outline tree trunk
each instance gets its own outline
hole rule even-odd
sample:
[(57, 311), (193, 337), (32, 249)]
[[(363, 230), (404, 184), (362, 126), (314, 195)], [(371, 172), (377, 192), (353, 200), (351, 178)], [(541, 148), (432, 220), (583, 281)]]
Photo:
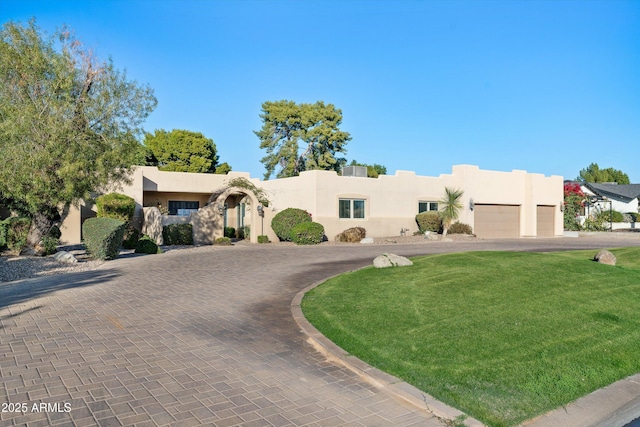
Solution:
[(32, 218), (31, 226), (27, 238), (26, 247), (23, 253), (40, 256), (44, 255), (44, 249), (40, 243), (42, 239), (50, 230), (53, 224), (53, 219), (46, 215), (41, 213), (37, 213)]

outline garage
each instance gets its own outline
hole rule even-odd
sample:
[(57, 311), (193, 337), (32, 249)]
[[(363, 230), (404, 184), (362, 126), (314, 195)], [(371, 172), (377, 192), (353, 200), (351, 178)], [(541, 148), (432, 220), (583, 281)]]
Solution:
[(475, 204), (474, 215), (475, 234), (481, 238), (520, 238), (520, 205)]
[(554, 237), (554, 206), (538, 205), (537, 208), (537, 237)]

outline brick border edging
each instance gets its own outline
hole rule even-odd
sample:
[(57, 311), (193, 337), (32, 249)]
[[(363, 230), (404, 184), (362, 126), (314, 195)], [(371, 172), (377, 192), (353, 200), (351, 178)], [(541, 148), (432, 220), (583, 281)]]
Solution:
[(378, 388), (385, 391), (394, 397), (410, 404), (422, 411), (428, 412), (440, 420), (452, 420), (461, 415), (468, 416), (464, 421), (465, 426), (474, 427), (480, 427), (485, 426), (481, 422), (438, 400), (396, 377), (382, 371), (349, 354), (327, 338), (314, 327), (305, 317), (301, 309), (302, 299), (306, 293), (330, 279), (339, 275), (334, 275), (314, 283), (297, 293), (291, 303), (291, 312), (295, 321), (307, 338), (307, 343), (324, 356), (330, 362), (340, 364), (355, 373), (364, 380)]

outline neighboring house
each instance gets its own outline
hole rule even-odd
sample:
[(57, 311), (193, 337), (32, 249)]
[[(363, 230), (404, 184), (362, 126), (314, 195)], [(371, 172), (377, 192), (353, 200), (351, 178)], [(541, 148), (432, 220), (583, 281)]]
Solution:
[(582, 191), (588, 196), (589, 202), (587, 205), (585, 215), (588, 216), (602, 211), (611, 209), (623, 213), (638, 213), (639, 204), (638, 199), (640, 196), (640, 184), (633, 184), (623, 185), (615, 183), (592, 183), (587, 182), (580, 183)]
[[(168, 209), (175, 222), (191, 221), (201, 226), (206, 225), (206, 243), (223, 235), (224, 227), (249, 227), (251, 241), (255, 242), (259, 234), (267, 234), (272, 241), (278, 241), (270, 226), (271, 220), (278, 212), (290, 207), (304, 209), (312, 215), (313, 220), (323, 225), (329, 239), (348, 228), (356, 226), (364, 227), (369, 237), (398, 236), (405, 228), (411, 233), (417, 230), (415, 215), (420, 212), (439, 209), (438, 201), (444, 196), (445, 187), (460, 189), (464, 191), (459, 221), (471, 225), (476, 236), (491, 238), (546, 237), (563, 236), (563, 220), (560, 208), (563, 204), (563, 179), (559, 176), (548, 177), (523, 171), (502, 172), (481, 170), (476, 166), (459, 165), (452, 168), (452, 173), (437, 177), (419, 176), (413, 172), (397, 171), (395, 175), (382, 175), (377, 178), (353, 176), (341, 176), (332, 171), (304, 171), (299, 176), (265, 181), (250, 177), (248, 173), (232, 172), (227, 175), (203, 174), (159, 171), (156, 167), (138, 167), (134, 170), (131, 183), (117, 190), (132, 197), (136, 202), (136, 218), (142, 222), (144, 207), (160, 207)], [(67, 244), (80, 242), (80, 225), (87, 215), (86, 206), (84, 212), (72, 209), (62, 225), (63, 239)], [(241, 188), (228, 188), (221, 193), (229, 179), (244, 177), (257, 187), (265, 190), (269, 196), (270, 204), (262, 209), (264, 216), (259, 215), (259, 202), (253, 194)]]

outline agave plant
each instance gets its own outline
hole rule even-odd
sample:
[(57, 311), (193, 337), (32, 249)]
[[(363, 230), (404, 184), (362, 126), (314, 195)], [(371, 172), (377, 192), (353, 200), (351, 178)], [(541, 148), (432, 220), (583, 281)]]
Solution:
[(440, 211), (440, 215), (442, 219), (443, 227), (443, 237), (447, 235), (448, 230), (454, 220), (458, 219), (461, 208), (462, 210), (462, 205), (460, 201), (463, 195), (463, 190), (457, 189), (452, 189), (448, 187), (445, 187), (445, 197), (439, 202), (442, 207)]

